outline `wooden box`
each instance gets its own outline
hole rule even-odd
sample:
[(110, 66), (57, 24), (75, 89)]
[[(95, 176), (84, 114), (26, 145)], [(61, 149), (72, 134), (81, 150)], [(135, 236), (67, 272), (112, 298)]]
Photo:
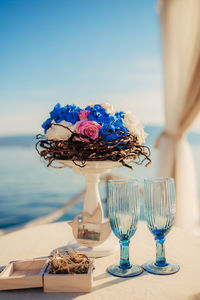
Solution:
[(49, 274), (49, 266), (47, 269), (45, 273), (44, 274), (44, 292), (90, 292), (92, 287), (92, 281), (93, 265), (91, 265), (89, 269), (87, 274)]
[(48, 259), (41, 259), (39, 260), (32, 260), (20, 261), (10, 262), (6, 267), (0, 274), (0, 290), (20, 289), (31, 288), (42, 287), (43, 285), (43, 276), (44, 272), (48, 265)]
[(0, 290), (6, 290), (19, 289), (32, 288), (43, 287), (44, 292), (90, 292), (92, 287), (92, 281), (93, 265), (91, 265), (89, 269), (87, 274), (50, 274), (49, 271), (50, 266), (49, 263), (49, 259), (34, 259), (36, 260), (31, 260), (10, 262), (6, 267), (0, 274)]

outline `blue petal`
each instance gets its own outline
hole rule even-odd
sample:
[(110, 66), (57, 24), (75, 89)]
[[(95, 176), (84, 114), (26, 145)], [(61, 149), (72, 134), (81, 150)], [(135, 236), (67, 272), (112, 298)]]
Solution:
[(48, 118), (42, 125), (42, 129), (43, 127), (45, 134), (46, 132), (51, 126), (51, 120), (52, 122), (51, 118)]

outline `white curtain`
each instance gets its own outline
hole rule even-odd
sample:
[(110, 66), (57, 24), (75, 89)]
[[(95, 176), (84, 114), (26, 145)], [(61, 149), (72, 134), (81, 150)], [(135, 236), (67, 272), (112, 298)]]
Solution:
[(165, 108), (165, 130), (156, 141), (156, 145), (159, 149), (160, 159), (158, 174), (160, 176), (174, 177), (176, 185), (176, 192), (177, 210), (175, 224), (180, 227), (191, 230), (198, 224), (199, 214), (199, 206), (198, 202), (196, 178), (194, 164), (190, 146), (186, 139), (187, 130), (195, 119), (200, 109), (200, 0), (160, 0), (159, 4), (163, 50), (164, 80)]

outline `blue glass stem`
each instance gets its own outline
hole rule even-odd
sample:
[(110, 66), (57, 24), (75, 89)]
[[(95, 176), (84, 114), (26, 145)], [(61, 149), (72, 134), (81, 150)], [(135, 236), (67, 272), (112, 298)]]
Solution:
[(155, 238), (156, 242), (156, 265), (162, 267), (166, 266), (167, 264), (166, 265), (165, 250), (164, 245), (165, 239), (163, 238), (157, 237)]
[(130, 241), (128, 240), (120, 240), (120, 268), (125, 269), (127, 269), (131, 267), (129, 259), (129, 245)]

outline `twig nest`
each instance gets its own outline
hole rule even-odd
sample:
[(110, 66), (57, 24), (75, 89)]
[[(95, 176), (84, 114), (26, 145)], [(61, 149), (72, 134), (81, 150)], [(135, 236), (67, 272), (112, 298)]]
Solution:
[[(126, 134), (119, 130), (114, 133), (118, 136), (114, 139), (108, 140), (112, 134), (107, 133), (95, 140), (81, 134), (74, 133), (73, 132), (68, 140), (47, 140), (45, 136), (39, 135), (37, 136), (38, 140), (36, 144), (36, 149), (41, 157), (42, 157), (48, 162), (48, 166), (52, 165), (53, 161), (58, 160), (72, 160), (77, 166), (83, 167), (86, 165), (86, 161), (103, 161), (107, 160), (116, 161), (120, 162), (123, 165), (132, 169), (132, 167), (126, 162), (134, 162), (137, 164), (141, 164), (146, 160), (145, 166), (147, 166), (151, 163), (150, 154), (150, 148), (147, 146), (139, 144), (135, 135), (126, 132)], [(54, 126), (63, 127), (67, 130), (71, 131), (69, 128), (62, 125), (55, 124)], [(106, 141), (103, 139), (106, 137)]]
[(84, 274), (88, 272), (89, 267), (93, 264), (93, 260), (92, 260), (85, 255), (83, 254), (78, 253), (74, 250), (68, 250), (67, 249), (66, 254), (60, 254), (57, 250), (51, 259), (50, 264), (50, 268), (49, 273), (54, 274)]

